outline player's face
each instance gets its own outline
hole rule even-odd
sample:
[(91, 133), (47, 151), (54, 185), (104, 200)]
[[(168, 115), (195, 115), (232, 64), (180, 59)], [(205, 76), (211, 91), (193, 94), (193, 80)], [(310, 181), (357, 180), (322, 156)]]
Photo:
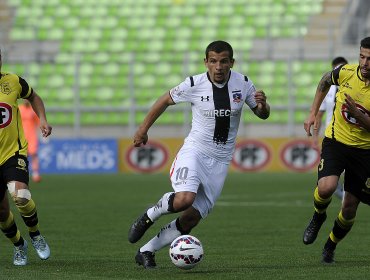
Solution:
[(367, 79), (370, 79), (370, 49), (364, 48), (361, 47), (360, 50), (359, 61), (360, 71), (363, 77)]
[(208, 58), (204, 59), (204, 62), (208, 70), (209, 75), (212, 82), (218, 83), (222, 83), (226, 81), (228, 79), (230, 70), (233, 66), (234, 60), (229, 58), (229, 53), (228, 51), (224, 51), (220, 53), (217, 53), (211, 50), (208, 54)]

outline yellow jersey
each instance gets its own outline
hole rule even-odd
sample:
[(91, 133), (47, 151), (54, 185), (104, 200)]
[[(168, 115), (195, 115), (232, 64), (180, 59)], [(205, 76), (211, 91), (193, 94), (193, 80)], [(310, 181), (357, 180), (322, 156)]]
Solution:
[(346, 145), (358, 148), (366, 149), (370, 149), (370, 132), (360, 126), (356, 119), (352, 117), (349, 113), (345, 112), (346, 108), (345, 99), (345, 93), (352, 97), (356, 103), (356, 106), (366, 115), (370, 116), (370, 86), (367, 86), (362, 78), (358, 64), (354, 65), (346, 64), (332, 71), (332, 82), (338, 86), (338, 92), (336, 93), (334, 110), (332, 120), (325, 130), (325, 136), (333, 139)]
[(27, 156), (27, 142), (25, 138), (20, 114), (18, 106), (17, 99), (22, 98), (28, 98), (32, 93), (32, 89), (24, 79), (14, 74), (0, 72), (0, 166), (11, 157), (17, 154)]

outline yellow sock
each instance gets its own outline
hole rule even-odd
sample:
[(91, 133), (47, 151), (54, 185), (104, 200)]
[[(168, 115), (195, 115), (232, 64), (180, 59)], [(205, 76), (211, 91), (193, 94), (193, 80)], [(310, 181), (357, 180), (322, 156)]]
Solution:
[(0, 222), (0, 228), (6, 236), (13, 244), (17, 243), (20, 239), (21, 235), (20, 236), (20, 231), (18, 230), (14, 220), (14, 216), (13, 216), (12, 212), (10, 212), (8, 217), (5, 222)]
[(325, 212), (331, 201), (332, 197), (325, 199), (321, 197), (320, 196), (318, 192), (318, 188), (317, 186), (314, 192), (314, 203), (315, 211), (320, 214)]
[(17, 209), (18, 208), (21, 215), (30, 232), (34, 232), (38, 231), (39, 227), (38, 226), (38, 220), (37, 215), (36, 206), (33, 200), (31, 199), (24, 205), (17, 205)]

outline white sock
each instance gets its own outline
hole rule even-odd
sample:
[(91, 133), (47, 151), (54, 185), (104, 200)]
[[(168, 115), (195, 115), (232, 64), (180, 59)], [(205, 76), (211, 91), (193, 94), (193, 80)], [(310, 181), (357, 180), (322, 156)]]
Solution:
[(158, 234), (142, 247), (140, 248), (140, 252), (148, 251), (153, 252), (155, 252), (168, 245), (176, 238), (181, 235), (180, 231), (177, 229), (176, 224), (176, 219), (171, 222), (162, 228)]
[(151, 221), (156, 221), (160, 217), (163, 215), (171, 213), (168, 209), (169, 207), (169, 200), (172, 194), (173, 196), (174, 192), (167, 192), (169, 193), (165, 193), (161, 199), (159, 200), (157, 204), (147, 210), (147, 214)]

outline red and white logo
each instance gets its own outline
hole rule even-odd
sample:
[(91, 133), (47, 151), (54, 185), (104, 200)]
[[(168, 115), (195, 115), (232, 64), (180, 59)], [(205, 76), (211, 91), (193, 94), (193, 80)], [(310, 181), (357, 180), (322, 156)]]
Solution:
[(146, 172), (148, 173), (157, 171), (163, 167), (167, 163), (168, 157), (168, 150), (160, 143), (152, 140), (147, 142), (147, 144), (141, 147), (135, 147), (133, 146), (127, 150), (126, 155), (126, 160), (129, 166), (135, 170), (141, 172)]
[(4, 128), (8, 126), (11, 123), (12, 119), (12, 108), (9, 104), (0, 102), (0, 128)]
[[(346, 122), (354, 125), (362, 127), (354, 117), (353, 117), (347, 112), (348, 108), (346, 104), (343, 104), (341, 108), (342, 115)], [(364, 114), (367, 116), (370, 116), (370, 112), (367, 110), (362, 106), (356, 103), (356, 107)]]
[(232, 163), (235, 167), (242, 171), (257, 171), (262, 169), (270, 162), (271, 158), (271, 150), (267, 145), (262, 142), (254, 140), (245, 140), (247, 141), (239, 142), (236, 146), (235, 151), (233, 156)]
[(294, 140), (287, 143), (281, 150), (280, 157), (284, 165), (291, 169), (295, 171), (308, 171), (317, 165), (320, 159), (320, 155), (318, 150), (313, 147), (310, 141), (306, 140)]

